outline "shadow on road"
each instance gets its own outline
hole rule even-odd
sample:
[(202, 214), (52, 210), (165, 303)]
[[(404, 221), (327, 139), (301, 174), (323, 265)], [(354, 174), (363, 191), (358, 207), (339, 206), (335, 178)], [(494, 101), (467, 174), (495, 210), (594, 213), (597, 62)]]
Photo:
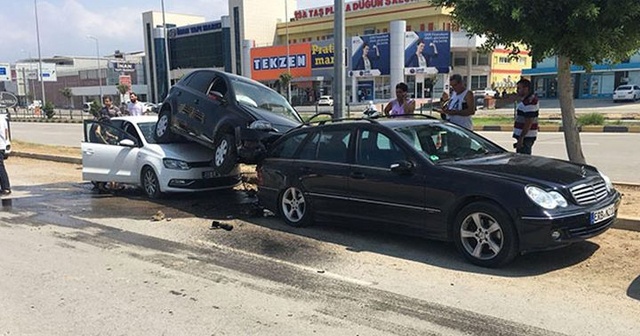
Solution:
[(627, 294), (629, 297), (640, 301), (640, 276), (639, 276), (633, 281), (632, 281), (628, 289), (627, 290)]
[[(534, 253), (521, 256), (512, 263), (500, 269), (490, 269), (474, 266), (463, 259), (451, 243), (437, 241), (380, 231), (380, 227), (372, 227), (370, 223), (322, 222), (308, 228), (295, 228), (288, 226), (278, 217), (265, 216), (261, 208), (257, 206), (254, 192), (250, 189), (189, 194), (176, 194), (160, 200), (147, 200), (138, 189), (130, 188), (115, 194), (99, 194), (90, 183), (62, 183), (56, 184), (15, 187), (14, 193), (27, 195), (3, 202), (10, 205), (2, 210), (30, 211), (40, 213), (33, 225), (53, 225), (82, 228), (92, 225), (88, 221), (75, 219), (71, 216), (90, 219), (125, 218), (140, 220), (150, 220), (160, 210), (166, 218), (196, 218), (205, 219), (199, 238), (217, 244), (294, 263), (308, 264), (309, 260), (330, 265), (333, 256), (322, 243), (332, 243), (352, 253), (370, 252), (455, 270), (507, 277), (527, 277), (551, 272), (578, 264), (586, 260), (599, 249), (599, 245), (588, 241), (572, 245), (558, 250)], [(236, 228), (227, 234), (217, 234), (218, 230), (212, 230), (208, 227), (214, 220), (235, 222)], [(640, 298), (640, 280), (636, 279), (629, 289), (629, 296)], [(137, 239), (126, 243), (136, 244)], [(239, 224), (246, 222), (256, 226)]]

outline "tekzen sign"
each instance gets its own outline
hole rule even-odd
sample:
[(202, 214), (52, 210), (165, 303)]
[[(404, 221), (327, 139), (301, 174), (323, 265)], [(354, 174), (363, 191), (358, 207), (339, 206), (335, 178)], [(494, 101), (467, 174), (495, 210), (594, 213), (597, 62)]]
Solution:
[(253, 61), (253, 70), (259, 71), (260, 70), (286, 69), (289, 68), (303, 68), (307, 67), (307, 55), (303, 54), (297, 55), (290, 55), (288, 58), (289, 62), (287, 67), (287, 56), (279, 56), (256, 58)]
[[(382, 8), (396, 5), (412, 3), (419, 1), (420, 0), (360, 0), (350, 2), (345, 5), (345, 12), (353, 12), (363, 10), (378, 8)], [(294, 16), (296, 20), (308, 18), (317, 18), (329, 15), (333, 15), (335, 11), (333, 6), (320, 7), (294, 11)]]

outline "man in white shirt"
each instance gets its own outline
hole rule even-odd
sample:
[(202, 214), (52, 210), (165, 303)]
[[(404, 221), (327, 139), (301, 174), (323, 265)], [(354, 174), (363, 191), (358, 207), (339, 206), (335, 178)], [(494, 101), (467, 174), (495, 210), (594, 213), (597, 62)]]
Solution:
[(0, 118), (0, 188), (0, 196), (12, 194), (11, 193), (10, 183), (6, 169), (4, 165), (4, 156), (8, 138), (9, 134), (8, 125), (6, 115), (1, 115)]
[(130, 115), (133, 116), (140, 116), (144, 114), (144, 105), (140, 102), (137, 100), (137, 96), (134, 92), (130, 92), (130, 101), (127, 105), (127, 109)]

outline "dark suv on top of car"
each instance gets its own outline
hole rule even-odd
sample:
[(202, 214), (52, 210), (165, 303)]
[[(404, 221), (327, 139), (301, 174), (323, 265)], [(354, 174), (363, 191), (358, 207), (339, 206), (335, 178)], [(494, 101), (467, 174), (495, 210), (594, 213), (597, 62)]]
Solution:
[(438, 239), (453, 241), (466, 259), (481, 266), (494, 267), (508, 263), (520, 253), (559, 247), (601, 234), (614, 223), (620, 199), (610, 180), (594, 167), (555, 159), (512, 153), (473, 132), (444, 121), (409, 118), (332, 122), (293, 130), (275, 142), (266, 157), (258, 166), (258, 196), (262, 205), (281, 216), (287, 224), (294, 226), (310, 225), (317, 218), (343, 218), (347, 223), (362, 221), (369, 227), (376, 223), (392, 230)]
[(262, 84), (247, 78), (216, 70), (197, 70), (189, 74), (172, 87), (169, 94), (159, 109), (159, 118), (156, 126), (155, 137), (158, 142), (163, 143), (177, 141), (180, 136), (213, 149), (213, 169), (221, 174), (226, 174), (238, 163), (257, 163), (265, 153), (266, 146), (290, 129), (302, 124), (302, 119), (282, 95)]

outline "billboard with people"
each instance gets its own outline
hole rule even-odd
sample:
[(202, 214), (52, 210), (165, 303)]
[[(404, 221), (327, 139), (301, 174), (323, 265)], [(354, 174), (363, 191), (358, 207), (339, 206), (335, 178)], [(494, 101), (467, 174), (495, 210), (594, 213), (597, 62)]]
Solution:
[(448, 73), (451, 64), (450, 55), (450, 31), (428, 31), (414, 32), (405, 32), (405, 74), (427, 74)]
[(389, 44), (390, 36), (387, 32), (383, 34), (377, 34), (352, 37), (351, 50), (351, 68), (350, 75), (356, 77), (366, 77), (384, 75), (389, 75), (390, 71), (390, 51)]

